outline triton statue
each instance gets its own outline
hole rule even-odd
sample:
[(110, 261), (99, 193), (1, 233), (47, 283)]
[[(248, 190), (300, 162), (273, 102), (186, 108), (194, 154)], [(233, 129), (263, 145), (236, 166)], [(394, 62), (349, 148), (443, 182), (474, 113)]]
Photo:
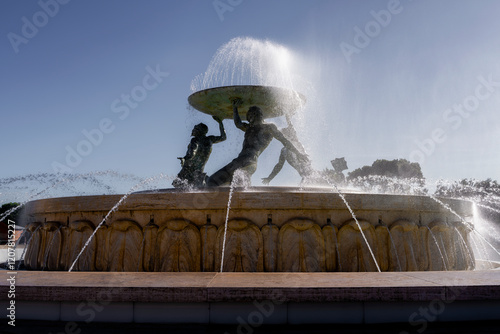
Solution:
[(278, 140), (288, 149), (297, 155), (299, 159), (307, 160), (307, 155), (300, 152), (278, 129), (275, 124), (265, 123), (262, 111), (258, 106), (251, 106), (246, 115), (248, 122), (242, 122), (238, 112), (238, 108), (242, 103), (241, 99), (237, 98), (232, 100), (233, 110), (233, 117), (236, 127), (245, 132), (242, 150), (236, 158), (227, 165), (212, 175), (207, 181), (207, 186), (218, 186), (230, 183), (236, 170), (241, 170), (245, 173), (244, 177), (249, 185), (251, 176), (256, 171), (258, 157), (267, 147), (274, 137)]
[[(292, 151), (285, 146), (281, 150), (278, 163), (274, 167), (270, 175), (266, 178), (261, 179), (263, 184), (268, 185), (273, 178), (280, 172), (285, 162), (288, 162), (299, 174), (302, 177), (301, 184), (307, 183), (314, 173), (310, 160), (307, 158), (300, 158)], [(298, 139), (296, 132), (291, 121), (290, 116), (287, 114), (285, 115), (288, 126), (280, 131), (285, 135), (285, 137), (289, 140), (305, 155), (305, 150)]]
[(173, 182), (173, 186), (177, 188), (200, 187), (204, 186), (207, 178), (206, 174), (204, 172), (205, 165), (211, 153), (213, 144), (226, 140), (226, 135), (222, 121), (218, 116), (212, 116), (219, 124), (220, 136), (206, 136), (208, 128), (205, 124), (201, 123), (194, 126), (191, 134), (193, 137), (189, 143), (186, 155), (183, 157), (179, 157), (182, 168), (177, 177)]

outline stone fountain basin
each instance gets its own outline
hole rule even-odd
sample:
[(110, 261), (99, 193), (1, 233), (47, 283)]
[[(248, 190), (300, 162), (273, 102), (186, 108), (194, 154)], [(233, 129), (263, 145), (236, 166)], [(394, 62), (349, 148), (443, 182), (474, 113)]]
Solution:
[[(360, 227), (376, 257), (382, 271), (468, 270), (474, 268), (475, 262), (466, 249), (468, 245), (468, 231), (454, 214), (429, 197), (354, 193), (345, 193), (345, 197), (357, 218), (359, 226), (338, 194), (327, 188), (254, 187), (247, 189), (235, 189), (230, 204), (223, 271), (248, 272), (318, 272), (341, 271), (377, 271), (376, 267), (360, 231)], [(229, 194), (229, 188), (215, 188), (191, 192), (183, 192), (171, 189), (133, 193), (127, 198), (98, 231), (74, 267), (75, 271), (156, 271), (211, 272), (220, 270), (223, 241)], [(44, 199), (27, 203), (23, 213), (24, 223), (34, 236), (25, 254), (25, 267), (34, 270), (68, 270), (96, 227), (123, 195), (104, 195)], [(472, 222), (473, 203), (466, 201), (440, 199), (468, 221)]]

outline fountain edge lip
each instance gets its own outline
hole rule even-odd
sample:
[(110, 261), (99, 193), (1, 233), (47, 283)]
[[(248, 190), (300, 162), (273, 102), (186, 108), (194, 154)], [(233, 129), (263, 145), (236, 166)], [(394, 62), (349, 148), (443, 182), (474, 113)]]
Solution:
[[(235, 192), (252, 193), (264, 192), (265, 193), (273, 193), (277, 192), (284, 193), (304, 193), (331, 194), (329, 193), (337, 194), (337, 191), (333, 188), (329, 186), (323, 186), (320, 185), (316, 186), (238, 186), (234, 186)], [(227, 186), (218, 186), (208, 187), (210, 186), (190, 189), (168, 188), (151, 189), (134, 192), (130, 194), (143, 194), (166, 193), (176, 193), (183, 194), (213, 192), (230, 192), (230, 185)], [(374, 193), (368, 192), (354, 188), (339, 188), (340, 193), (347, 195), (357, 195), (383, 197), (427, 198), (431, 199), (428, 195), (422, 194), (403, 194), (381, 193)], [(443, 197), (439, 196), (437, 198), (449, 201), (469, 202), (474, 203), (472, 200), (464, 198), (464, 199), (448, 197)]]
[[(332, 188), (327, 186), (310, 186), (306, 187), (292, 186), (251, 186), (247, 187), (241, 186), (237, 186), (233, 188), (237, 192), (253, 193), (264, 192), (298, 193), (331, 193), (335, 191)], [(176, 188), (166, 188), (146, 190), (134, 192), (132, 194), (168, 193), (194, 193), (215, 192), (219, 191), (228, 192), (230, 191), (230, 186), (216, 186), (210, 187), (195, 188), (187, 190)], [(350, 194), (369, 194), (353, 189), (342, 189), (342, 192)]]
[(230, 85), (216, 86), (208, 88), (201, 89), (196, 91), (193, 91), (190, 95), (190, 96), (201, 92), (208, 91), (223, 89), (236, 88), (254, 88), (261, 89), (259, 88), (268, 89), (273, 89), (292, 92), (299, 94), (305, 98), (305, 96), (301, 93), (295, 90), (290, 88), (277, 86), (273, 85), (268, 85), (246, 84), (241, 84), (239, 85)]
[[(340, 199), (339, 192), (329, 187), (256, 186), (254, 187), (235, 187), (233, 195), (237, 196), (238, 205), (244, 208), (249, 208), (261, 210), (305, 209), (310, 210), (345, 210), (345, 205)], [(120, 209), (142, 211), (148, 209), (162, 210), (167, 209), (183, 210), (196, 208), (197, 201), (204, 201), (213, 210), (223, 209), (227, 207), (226, 199), (230, 191), (230, 187), (209, 187), (186, 191), (174, 188), (143, 190), (127, 194), (127, 199)], [(364, 214), (368, 212), (403, 211), (407, 210), (425, 212), (443, 213), (449, 211), (427, 196), (421, 195), (373, 194), (364, 192), (353, 192), (346, 189), (340, 189), (341, 194), (346, 197), (354, 210), (362, 210)], [(93, 195), (51, 198), (34, 200), (26, 203), (23, 209), (23, 213), (31, 217), (41, 212), (48, 213), (66, 213), (71, 211), (94, 212), (106, 212), (121, 199), (124, 195), (114, 194), (110, 195)], [(459, 214), (465, 218), (469, 217), (472, 209), (473, 202), (465, 200), (444, 199), (443, 202), (447, 203)]]

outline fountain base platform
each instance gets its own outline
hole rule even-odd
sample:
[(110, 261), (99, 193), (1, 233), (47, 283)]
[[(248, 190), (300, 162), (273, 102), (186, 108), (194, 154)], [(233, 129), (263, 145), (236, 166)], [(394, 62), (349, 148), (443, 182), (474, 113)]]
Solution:
[[(239, 326), (248, 326), (252, 329), (263, 324), (350, 324), (405, 323), (408, 329), (419, 330), (428, 322), (440, 322), (500, 320), (500, 270), (479, 270), (477, 271), (357, 273), (162, 273), (38, 272), (23, 271), (15, 273), (16, 283), (16, 319), (21, 322), (26, 319), (70, 322), (149, 323), (233, 324)], [(6, 299), (9, 287), (8, 282), (4, 279), (0, 284), (1, 307), (5, 310), (10, 302)]]

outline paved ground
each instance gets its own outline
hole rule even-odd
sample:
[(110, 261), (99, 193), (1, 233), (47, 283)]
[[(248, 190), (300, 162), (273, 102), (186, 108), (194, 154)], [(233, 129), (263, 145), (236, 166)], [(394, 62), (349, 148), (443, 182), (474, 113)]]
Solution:
[[(221, 326), (222, 332), (256, 333), (268, 327), (268, 333), (279, 332), (287, 333), (314, 332), (320, 333), (329, 328), (326, 324), (346, 326), (346, 333), (388, 333), (393, 330), (398, 333), (404, 329), (416, 332), (434, 327), (442, 329), (437, 323), (447, 323), (460, 330), (465, 328), (455, 322), (482, 322), (485, 327), (468, 327), (478, 333), (483, 328), (489, 333), (494, 333), (500, 320), (500, 270), (479, 271), (363, 273), (188, 273), (86, 272), (0, 271), (4, 278), (0, 280), (0, 307), (5, 310), (15, 300), (15, 320), (29, 332), (58, 323), (63, 332), (66, 325), (79, 329), (89, 328), (105, 330), (109, 324), (127, 323), (134, 326), (119, 325), (122, 331), (128, 333), (133, 329), (142, 330), (140, 324), (161, 324), (159, 329), (196, 331), (210, 333)], [(9, 296), (11, 290), (15, 290), (15, 296)], [(379, 324), (394, 324), (380, 328)], [(184, 324), (201, 326), (193, 328)]]
[[(338, 301), (421, 301), (448, 298), (459, 300), (500, 300), (500, 269), (479, 271), (417, 272), (350, 273), (160, 273), (76, 272), (56, 272), (22, 271), (16, 272), (16, 300), (61, 301), (72, 301), (85, 300), (103, 293), (112, 294), (112, 301), (171, 302), (192, 302), (237, 301), (261, 299), (270, 299), (277, 294), (285, 301), (302, 301), (315, 302)], [(2, 279), (0, 283), (0, 300), (6, 300), (9, 281)]]

